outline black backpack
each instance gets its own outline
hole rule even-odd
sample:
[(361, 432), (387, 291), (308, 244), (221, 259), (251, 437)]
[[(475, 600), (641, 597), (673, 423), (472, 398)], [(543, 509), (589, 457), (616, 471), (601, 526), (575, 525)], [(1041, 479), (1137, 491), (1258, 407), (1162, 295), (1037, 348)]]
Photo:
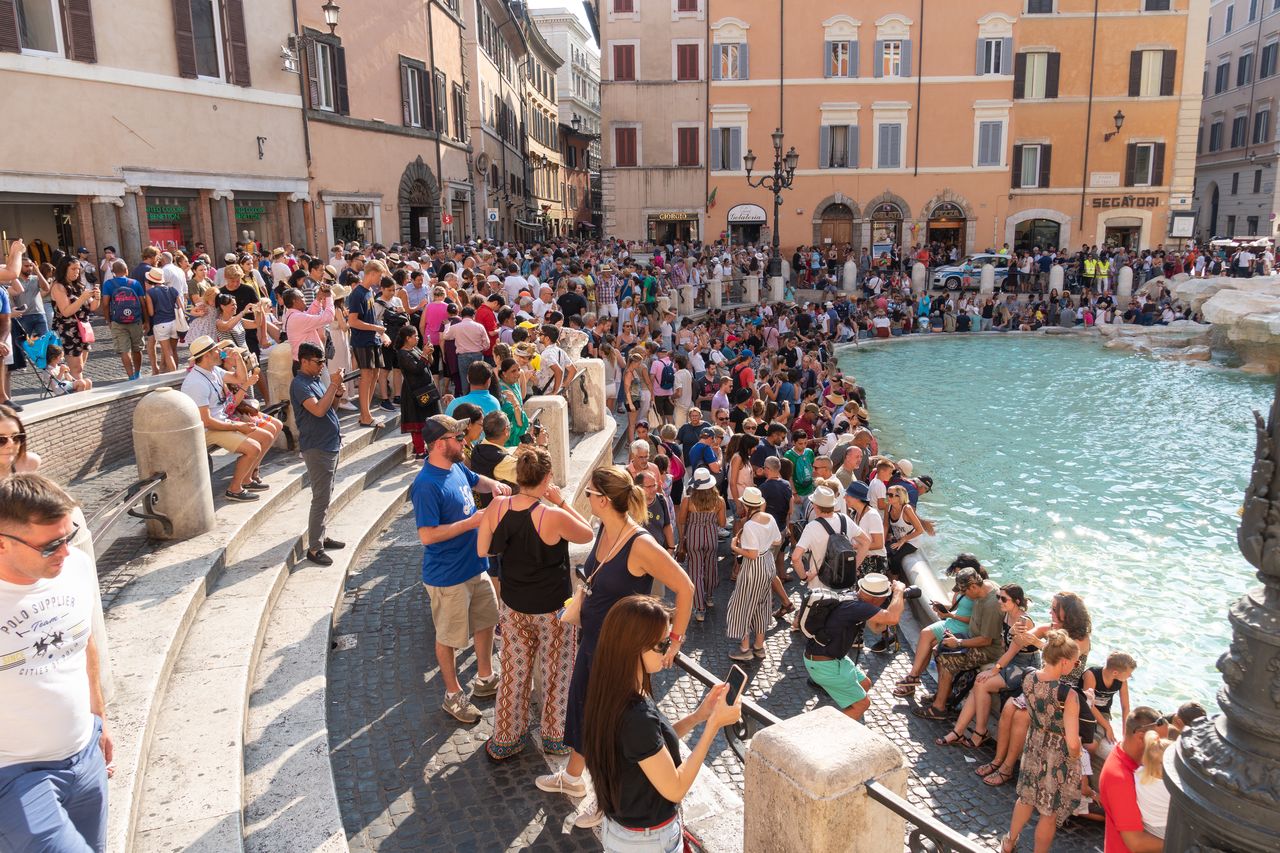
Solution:
[(829, 587), (835, 590), (847, 589), (854, 586), (857, 581), (856, 550), (847, 536), (847, 518), (841, 514), (841, 530), (836, 532), (825, 518), (816, 519), (828, 533), (826, 548), (819, 571), (819, 579)]
[(797, 624), (802, 635), (822, 645), (827, 645), (832, 639), (826, 629), (827, 622), (836, 609), (847, 599), (835, 591), (818, 588), (810, 591), (802, 603), (798, 617)]

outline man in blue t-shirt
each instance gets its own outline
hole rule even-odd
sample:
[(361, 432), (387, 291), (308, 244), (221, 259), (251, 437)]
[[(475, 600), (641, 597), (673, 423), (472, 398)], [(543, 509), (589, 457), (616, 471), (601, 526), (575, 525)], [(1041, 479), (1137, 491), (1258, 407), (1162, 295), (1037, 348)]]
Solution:
[(345, 300), (350, 330), (350, 343), (353, 359), (360, 372), (358, 387), (359, 426), (379, 428), (385, 423), (380, 419), (374, 419), (371, 413), (372, 396), (380, 373), (387, 369), (382, 360), (382, 348), (391, 344), (384, 326), (377, 323), (373, 305), (374, 291), (380, 292), (382, 278), (387, 274), (387, 268), (380, 260), (374, 259), (364, 264), (360, 280), (356, 281)]
[[(118, 258), (111, 266), (113, 277), (106, 280), (102, 286), (101, 312), (108, 321), (114, 345), (128, 379), (133, 380), (139, 378), (142, 362), (142, 351), (145, 316), (145, 291), (140, 281), (127, 277), (127, 264)], [(117, 293), (126, 289), (131, 291), (113, 307), (112, 302), (116, 297)]]
[(498, 621), (497, 598), (487, 572), (488, 559), (477, 555), (477, 531), (484, 513), (478, 512), (472, 490), (497, 495), (510, 495), (509, 486), (477, 474), (463, 465), (465, 437), (469, 422), (438, 415), (428, 418), (422, 429), (423, 442), (428, 446), (428, 459), (410, 489), (420, 541), (424, 546), (422, 569), (423, 583), (429, 598), (435, 634), (435, 652), (447, 693), (442, 709), (463, 723), (476, 723), (482, 716), (459, 686), (454, 654), (473, 638), (477, 662), (477, 677), (472, 684), (472, 696), (489, 698), (497, 693), (498, 679), (492, 668), (494, 628)]
[(698, 432), (698, 441), (690, 450), (688, 454), (688, 468), (693, 471), (700, 467), (704, 467), (714, 474), (719, 474), (722, 466), (717, 452), (713, 445), (715, 434), (714, 428), (705, 424)]
[(457, 408), (464, 403), (470, 403), (475, 405), (486, 415), (501, 409), (501, 405), (489, 390), (493, 379), (493, 369), (489, 364), (483, 361), (475, 361), (468, 366), (466, 376), (470, 390), (468, 394), (455, 398), (446, 409), (445, 415), (453, 416)]

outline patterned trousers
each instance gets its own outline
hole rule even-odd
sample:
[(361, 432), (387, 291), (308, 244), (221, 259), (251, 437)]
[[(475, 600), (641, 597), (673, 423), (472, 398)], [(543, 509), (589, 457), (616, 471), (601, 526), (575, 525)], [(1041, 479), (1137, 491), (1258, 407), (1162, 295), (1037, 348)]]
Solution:
[(500, 656), (501, 673), (495, 711), (494, 733), (486, 747), (495, 758), (506, 758), (520, 751), (528, 724), (529, 710), (535, 667), (541, 666), (542, 695), (541, 734), (544, 753), (566, 754), (568, 749), (563, 740), (570, 680), (578, 643), (577, 628), (562, 623), (554, 613), (532, 615), (515, 611), (503, 605), (500, 609), (502, 645)]
[(770, 600), (772, 579), (775, 575), (773, 550), (768, 550), (753, 559), (744, 559), (740, 573), (726, 612), (727, 636), (733, 639), (748, 638), (751, 633), (763, 638), (771, 622)]

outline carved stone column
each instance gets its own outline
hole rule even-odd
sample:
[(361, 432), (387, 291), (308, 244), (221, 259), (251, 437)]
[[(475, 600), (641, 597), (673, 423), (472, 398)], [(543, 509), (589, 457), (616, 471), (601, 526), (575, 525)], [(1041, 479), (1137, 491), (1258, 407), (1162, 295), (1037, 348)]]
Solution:
[(211, 216), (215, 255), (215, 262), (220, 264), (223, 255), (233, 250), (238, 238), (233, 231), (233, 224), (231, 216), (231, 208), (233, 195), (230, 191), (218, 190), (210, 194)]
[(314, 255), (324, 256), (324, 249), (329, 247), (321, 247), (314, 245), (309, 241), (305, 218), (305, 209), (308, 203), (308, 196), (303, 193), (293, 193), (288, 198), (289, 241), (299, 248), (305, 247)]
[(140, 218), (145, 216), (145, 200), (138, 187), (126, 187), (119, 218), (120, 222), (121, 256), (131, 264), (135, 264), (140, 260), (144, 236), (140, 224)]
[(100, 196), (94, 198), (91, 203), (91, 213), (95, 238), (95, 248), (97, 256), (101, 256), (103, 248), (107, 246), (112, 246), (119, 250), (121, 246), (118, 213), (124, 203), (122, 198), (109, 196)]
[(1242, 521), (1237, 533), (1238, 545), (1264, 585), (1242, 596), (1228, 611), (1234, 634), (1231, 646), (1217, 662), (1225, 684), (1217, 698), (1224, 713), (1190, 727), (1166, 757), (1166, 783), (1172, 795), (1164, 850), (1170, 853), (1262, 852), (1280, 850), (1280, 463), (1280, 385), (1267, 422), (1255, 412), (1257, 445), (1251, 479), (1246, 491)]

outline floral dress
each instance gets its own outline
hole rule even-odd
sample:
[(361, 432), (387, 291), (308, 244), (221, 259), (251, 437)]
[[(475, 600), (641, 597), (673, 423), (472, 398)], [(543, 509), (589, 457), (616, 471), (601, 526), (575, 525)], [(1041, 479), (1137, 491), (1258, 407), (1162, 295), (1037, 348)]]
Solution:
[(1024, 678), (1023, 689), (1030, 720), (1030, 728), (1022, 757), (1017, 789), (1018, 800), (1031, 806), (1042, 816), (1053, 816), (1060, 827), (1075, 811), (1081, 798), (1081, 772), (1079, 760), (1070, 758), (1064, 734), (1064, 702), (1069, 686), (1060, 680), (1041, 681), (1033, 671)]
[[(91, 314), (89, 306), (90, 300), (86, 300), (70, 317), (65, 316), (55, 307), (52, 325), (53, 331), (61, 337), (65, 356), (79, 356), (91, 349), (91, 345), (83, 340), (79, 324), (82, 321), (89, 324)], [(84, 286), (78, 281), (63, 284), (69, 304), (75, 302), (84, 292)]]

